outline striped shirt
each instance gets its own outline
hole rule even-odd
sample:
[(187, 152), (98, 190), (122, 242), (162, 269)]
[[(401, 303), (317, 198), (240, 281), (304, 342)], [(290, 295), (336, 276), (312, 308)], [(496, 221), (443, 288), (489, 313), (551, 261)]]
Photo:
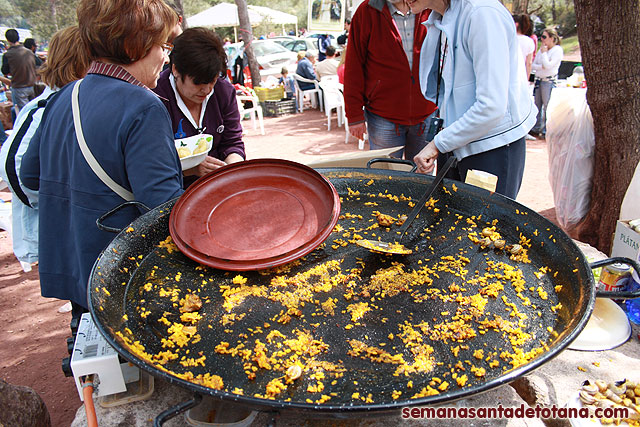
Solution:
[(104, 63), (99, 61), (93, 61), (87, 73), (88, 74), (98, 74), (116, 78), (137, 86), (149, 89), (149, 88), (138, 80), (125, 69), (120, 65), (108, 63)]
[(404, 50), (408, 60), (410, 69), (412, 69), (415, 20), (415, 16), (410, 10), (404, 15), (395, 7), (391, 1), (387, 0), (387, 5), (401, 37)]

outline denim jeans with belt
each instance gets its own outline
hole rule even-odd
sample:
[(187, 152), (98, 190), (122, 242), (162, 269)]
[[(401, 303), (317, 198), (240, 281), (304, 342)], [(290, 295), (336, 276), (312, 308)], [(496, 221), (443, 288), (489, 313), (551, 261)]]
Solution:
[(538, 109), (537, 121), (532, 130), (532, 131), (543, 134), (546, 134), (546, 113), (552, 89), (555, 87), (556, 83), (555, 79), (551, 80), (547, 80), (535, 79), (534, 96), (535, 104)]
[(30, 87), (16, 88), (11, 88), (12, 101), (15, 107), (16, 115), (18, 114), (20, 110), (31, 100), (35, 97), (34, 86), (28, 86)]
[(392, 153), (390, 157), (402, 158), (404, 153), (404, 159), (411, 160), (427, 145), (426, 136), (431, 115), (427, 117), (424, 121), (414, 125), (405, 125), (397, 124), (370, 112), (365, 109), (365, 117), (370, 148), (372, 150), (388, 148), (396, 146), (400, 148), (397, 152)]

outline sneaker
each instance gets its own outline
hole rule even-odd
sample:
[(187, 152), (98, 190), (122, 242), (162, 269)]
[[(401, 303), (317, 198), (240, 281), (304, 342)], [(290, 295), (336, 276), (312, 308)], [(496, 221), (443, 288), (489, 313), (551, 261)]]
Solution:
[(530, 140), (530, 141), (538, 139), (530, 134), (527, 134), (525, 137), (526, 140)]

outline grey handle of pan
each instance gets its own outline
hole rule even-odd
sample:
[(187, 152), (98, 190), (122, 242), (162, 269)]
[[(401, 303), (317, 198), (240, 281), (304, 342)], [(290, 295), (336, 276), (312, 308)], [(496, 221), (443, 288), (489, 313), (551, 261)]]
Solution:
[(96, 221), (96, 225), (101, 231), (105, 231), (114, 233), (118, 233), (123, 229), (108, 226), (103, 223), (106, 219), (120, 210), (128, 206), (137, 206), (145, 212), (147, 212), (151, 209), (147, 207), (147, 206), (140, 202), (136, 201), (128, 201), (119, 205), (113, 209), (107, 212), (100, 217)]
[(401, 240), (410, 225), (420, 212), (429, 198), (434, 192), (440, 184), (451, 167), (454, 167), (457, 162), (456, 156), (450, 156), (442, 168), (439, 168), (436, 176), (427, 191), (416, 204), (410, 213), (402, 226), (398, 231)]
[(416, 172), (417, 168), (416, 164), (410, 160), (391, 158), (375, 158), (367, 161), (367, 168), (370, 169), (373, 164), (378, 163), (385, 163), (400, 164), (412, 166), (411, 172)]
[(175, 406), (168, 409), (160, 414), (155, 418), (153, 426), (156, 427), (161, 427), (165, 422), (190, 409), (198, 405), (202, 400), (203, 396), (201, 394), (195, 393), (192, 399), (182, 402)]
[[(590, 264), (590, 268), (593, 269), (617, 263), (622, 263), (630, 265), (640, 277), (640, 265), (638, 262), (625, 257), (614, 257), (603, 260), (597, 261)], [(633, 291), (624, 291), (620, 292), (612, 291), (597, 291), (595, 296), (604, 298), (627, 299), (640, 298), (640, 289)]]

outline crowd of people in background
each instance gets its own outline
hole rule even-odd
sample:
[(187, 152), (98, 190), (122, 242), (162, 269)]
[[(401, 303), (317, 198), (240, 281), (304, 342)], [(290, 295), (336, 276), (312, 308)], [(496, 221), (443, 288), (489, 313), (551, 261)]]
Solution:
[[(32, 38), (20, 43), (16, 29), (6, 31), (8, 46), (2, 57), (2, 83), (10, 88), (16, 115), (13, 132), (0, 151), (1, 177), (10, 184), (14, 203), (14, 252), (26, 263), (38, 262), (43, 296), (72, 300), (74, 318), (87, 309), (86, 285), (93, 262), (113, 236), (94, 227), (97, 218), (123, 201), (135, 198), (151, 208), (180, 195), (195, 179), (226, 165), (246, 159), (235, 88), (228, 79), (225, 48), (231, 41), (206, 28), (181, 29), (181, 17), (161, 0), (148, 0), (148, 12), (130, 6), (135, 0), (104, 0), (110, 7), (99, 6), (93, 0), (81, 0), (77, 9), (79, 25), (58, 31), (51, 39), (48, 60), (36, 56), (37, 44)], [(345, 23), (335, 47), (326, 33), (317, 38), (317, 53), (300, 51), (295, 71), (283, 67), (279, 81), (289, 99), (295, 96), (296, 84), (304, 91), (328, 77), (341, 85), (350, 132), (359, 139), (368, 138), (370, 149), (398, 147), (394, 156), (414, 160), (420, 173), (430, 173), (453, 155), (458, 163), (447, 176), (462, 181), (472, 168), (496, 175), (498, 192), (514, 199), (518, 194), (524, 170), (526, 134), (545, 135), (546, 110), (563, 55), (558, 34), (552, 27), (543, 30), (537, 52), (531, 21), (527, 15), (512, 15), (496, 0), (366, 0)], [(173, 140), (207, 132), (214, 137), (207, 159), (193, 170), (182, 170)], [(121, 211), (113, 221), (124, 226), (141, 214), (137, 207)], [(40, 78), (45, 92), (36, 93)]]

